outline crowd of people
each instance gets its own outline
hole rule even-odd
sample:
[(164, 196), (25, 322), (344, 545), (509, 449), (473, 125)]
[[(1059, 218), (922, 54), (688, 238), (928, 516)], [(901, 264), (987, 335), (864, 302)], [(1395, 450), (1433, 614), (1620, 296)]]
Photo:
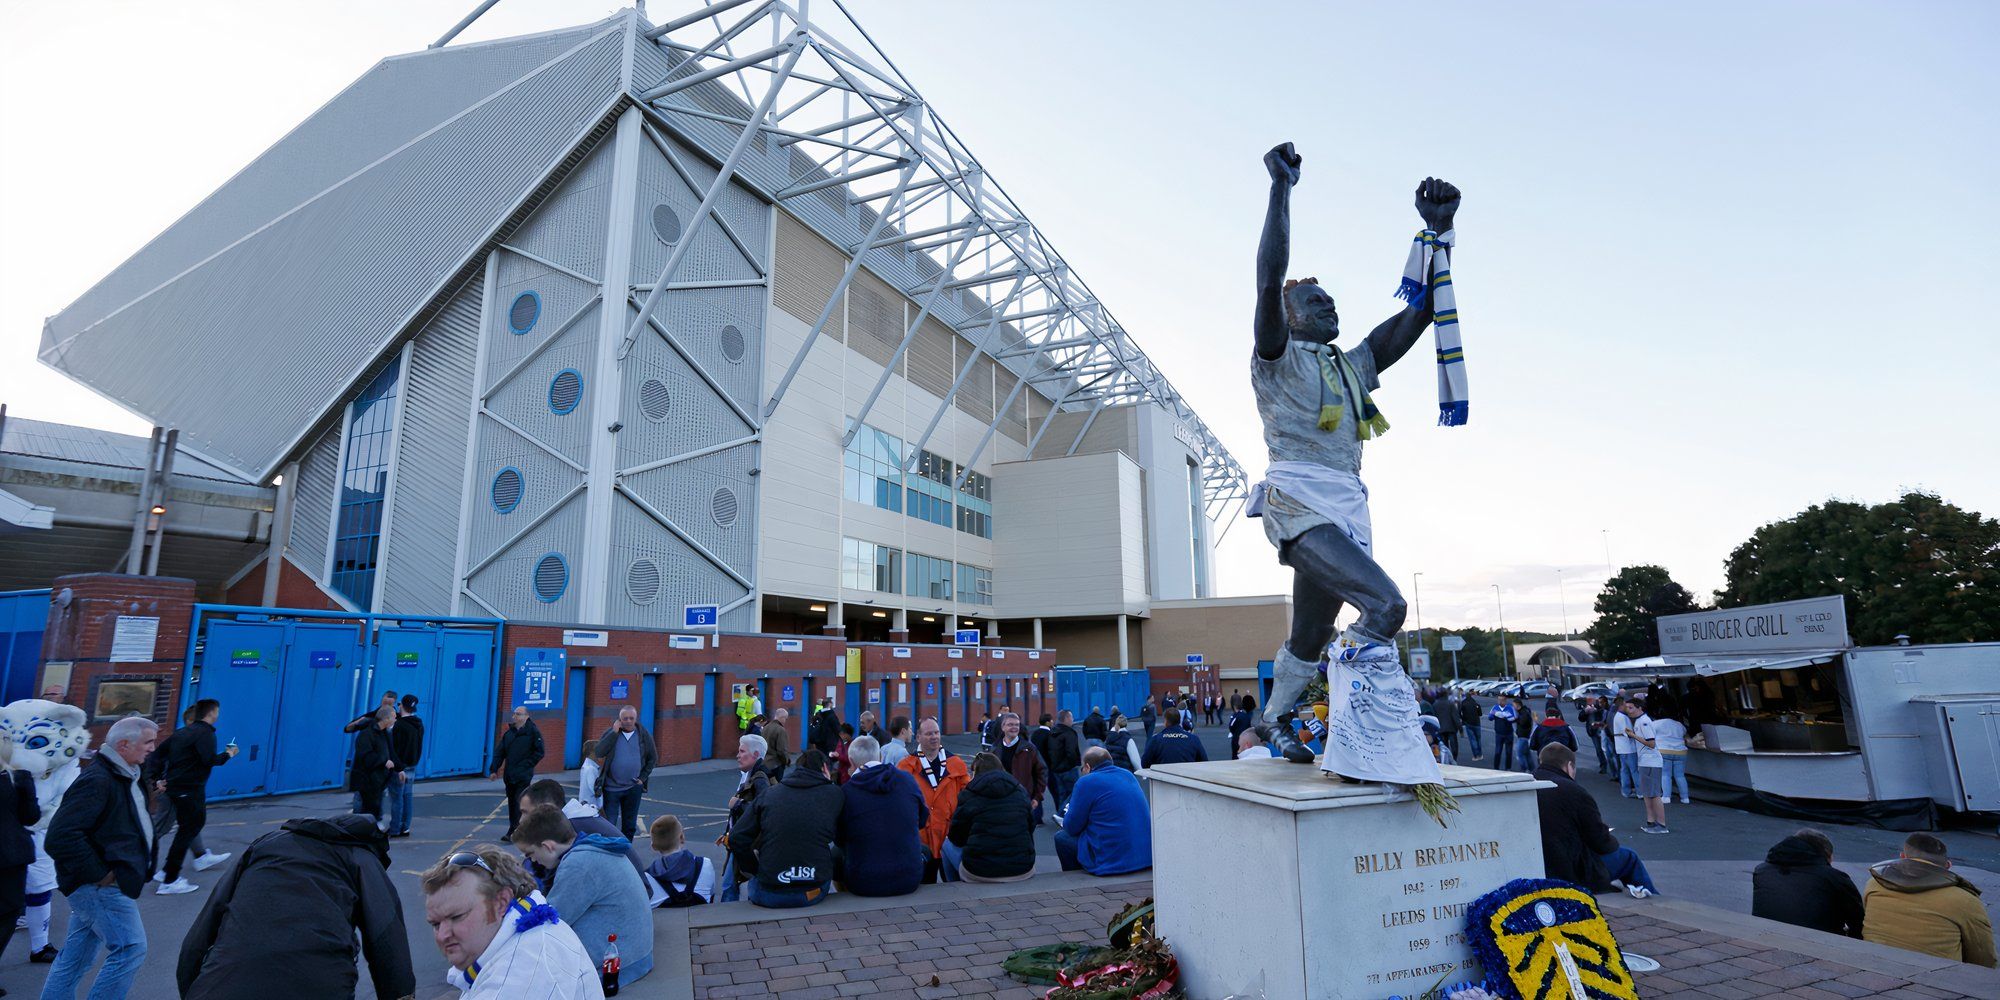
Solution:
[[(744, 705), (720, 864), (692, 850), (678, 816), (656, 816), (638, 846), (639, 807), (658, 758), (654, 741), (630, 708), (585, 749), (586, 765), (575, 788), (533, 772), (546, 747), (530, 716), (518, 710), (495, 748), (493, 777), (506, 782), (507, 842), (451, 851), (421, 874), (426, 917), (453, 984), (469, 997), (595, 998), (652, 972), (653, 910), (743, 899), (763, 908), (810, 908), (835, 893), (900, 897), (937, 882), (1015, 882), (1036, 872), (1036, 829), (1048, 822), (1059, 868), (1110, 877), (1152, 867), (1151, 817), (1139, 774), (1153, 766), (1207, 759), (1195, 723), (1226, 727), (1237, 758), (1270, 758), (1251, 696), (1147, 699), (1139, 714), (1157, 727), (1140, 742), (1120, 708), (1043, 715), (1031, 730), (1008, 706), (988, 721), (970, 761), (947, 751), (936, 718), (842, 721), (829, 700), (812, 707), (794, 755), (787, 711)], [(423, 737), (416, 698), (391, 695), (346, 727), (355, 737), (351, 815), (292, 819), (243, 848), (181, 940), (175, 973), (182, 996), (210, 1000), (278, 995), (352, 996), (364, 957), (376, 996), (406, 997), (416, 990), (402, 905), (388, 874), (390, 838), (409, 834), (411, 771), (421, 758)], [(216, 746), (217, 702), (197, 701), (169, 740), (146, 718), (119, 719), (63, 797), (46, 837), (56, 888), (69, 900), (68, 938), (49, 949), (45, 1000), (70, 1000), (104, 953), (91, 998), (123, 998), (148, 951), (136, 901), (149, 879), (163, 895), (195, 891), (183, 871), (212, 869), (232, 857), (205, 848), (207, 775), (235, 757), (235, 746)], [(1996, 963), (1991, 925), (1974, 886), (1952, 870), (1944, 843), (1929, 834), (1910, 834), (1896, 859), (1872, 866), (1865, 890), (1833, 865), (1833, 841), (1808, 828), (1777, 843), (1752, 876), (1756, 915), (1989, 967)], [(1490, 722), (1496, 767), (1525, 759), (1534, 776), (1547, 877), (1643, 899), (1660, 892), (1637, 851), (1620, 843), (1579, 778), (1577, 740), (1558, 706), (1533, 707), (1504, 697), (1485, 711), (1468, 695), (1434, 690), (1421, 698), (1434, 752), (1448, 762)], [(1580, 705), (1577, 721), (1620, 791), (1647, 801), (1645, 826), (1664, 832), (1663, 800), (1685, 780), (1666, 760), (1685, 751), (1685, 726), (1658, 693)], [(27, 831), (40, 817), (32, 774), (7, 772), (0, 793), (0, 903), (20, 916), (25, 871), (37, 855)]]

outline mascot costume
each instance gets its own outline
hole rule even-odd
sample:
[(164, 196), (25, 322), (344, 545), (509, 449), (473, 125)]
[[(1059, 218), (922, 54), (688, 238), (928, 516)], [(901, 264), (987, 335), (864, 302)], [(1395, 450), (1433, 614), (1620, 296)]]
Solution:
[(55, 868), (44, 848), (45, 835), (65, 793), (79, 773), (80, 761), (90, 741), (86, 713), (80, 708), (47, 700), (25, 699), (0, 707), (0, 753), (4, 753), (4, 767), (28, 771), (35, 779), (41, 819), (31, 827), (36, 853), (27, 876), (27, 923), (34, 960), (51, 961), (54, 956), (43, 957), (48, 948), (52, 893), (57, 887)]

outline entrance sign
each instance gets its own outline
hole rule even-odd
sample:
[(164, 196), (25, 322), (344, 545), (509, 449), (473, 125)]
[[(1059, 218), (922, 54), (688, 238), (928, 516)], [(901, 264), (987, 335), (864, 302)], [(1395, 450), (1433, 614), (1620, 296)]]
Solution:
[(798, 639), (777, 639), (776, 644), (776, 651), (783, 653), (796, 653), (804, 651), (803, 641)]
[(689, 605), (684, 607), (684, 628), (713, 628), (717, 626), (719, 619), (719, 607), (715, 605)]
[(977, 646), (981, 644), (981, 632), (977, 629), (961, 629), (955, 631), (953, 644), (963, 646)]
[(948, 658), (957, 659), (962, 659), (965, 651), (961, 648), (954, 647), (946, 650), (946, 654)]
[(1464, 638), (1459, 636), (1448, 635), (1441, 638), (1441, 646), (1442, 650), (1448, 652), (1455, 652), (1463, 650), (1466, 644)]
[(896, 647), (892, 649), (892, 656), (895, 658), (911, 658), (911, 650), (907, 647)]
[(1660, 617), (1657, 623), (1662, 655), (1685, 655), (1846, 648), (1850, 643), (1842, 598), (1838, 595), (1729, 609), (1720, 609)]
[(608, 647), (608, 633), (600, 630), (589, 630), (565, 629), (563, 633), (563, 645), (568, 646), (581, 646)]
[(867, 703), (871, 705), (880, 704), (881, 698), (881, 692), (879, 688), (870, 688), (867, 693)]
[(516, 652), (514, 667), (513, 706), (544, 710), (558, 709), (563, 706), (563, 682), (566, 672), (566, 650), (559, 648), (518, 648)]

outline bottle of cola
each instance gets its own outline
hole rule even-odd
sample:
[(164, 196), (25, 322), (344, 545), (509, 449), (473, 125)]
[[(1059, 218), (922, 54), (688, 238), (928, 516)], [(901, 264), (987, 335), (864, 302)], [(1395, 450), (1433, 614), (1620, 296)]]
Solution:
[(601, 984), (603, 993), (607, 998), (617, 996), (619, 988), (620, 960), (616, 942), (617, 934), (608, 935), (601, 971)]

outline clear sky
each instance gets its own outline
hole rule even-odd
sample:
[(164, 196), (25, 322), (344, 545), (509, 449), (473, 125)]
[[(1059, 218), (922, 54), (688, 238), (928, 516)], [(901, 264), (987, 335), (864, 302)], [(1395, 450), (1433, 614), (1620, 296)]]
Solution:
[[(1721, 583), (1723, 558), (1757, 526), (1833, 496), (1877, 503), (1915, 486), (1992, 515), (2000, 512), (2000, 429), (1993, 386), (2000, 73), (1989, 47), (2000, 34), (2000, 5), (1977, 3), (1227, 3), (851, 0), (856, 16), (1133, 334), (1256, 478), (1266, 463), (1247, 379), (1254, 252), (1267, 183), (1259, 158), (1276, 141), (1294, 140), (1306, 160), (1295, 202), (1294, 275), (1317, 275), (1340, 300), (1346, 337), (1358, 337), (1399, 305), (1391, 296), (1416, 218), (1410, 192), (1424, 175), (1444, 176), (1466, 190), (1454, 265), (1472, 386), (1471, 425), (1438, 429), (1428, 340), (1386, 376), (1377, 398), (1395, 430), (1366, 449), (1378, 556), (1407, 590), (1419, 572), (1425, 625), (1492, 625), (1499, 583), (1510, 627), (1581, 628), (1608, 562), (1660, 562), (1702, 599)], [(420, 49), (474, 6), (472, 0), (347, 0), (341, 3), (0, 2), (0, 395), (17, 415), (144, 433), (144, 424), (33, 361), (43, 316), (55, 313), (383, 55)], [(1290, 589), (1255, 521), (1232, 526), (1217, 555), (1219, 590), (1237, 595)], [(467, 40), (583, 23), (615, 9), (603, 0), (502, 0)], [(653, 0), (655, 20), (692, 7)]]

